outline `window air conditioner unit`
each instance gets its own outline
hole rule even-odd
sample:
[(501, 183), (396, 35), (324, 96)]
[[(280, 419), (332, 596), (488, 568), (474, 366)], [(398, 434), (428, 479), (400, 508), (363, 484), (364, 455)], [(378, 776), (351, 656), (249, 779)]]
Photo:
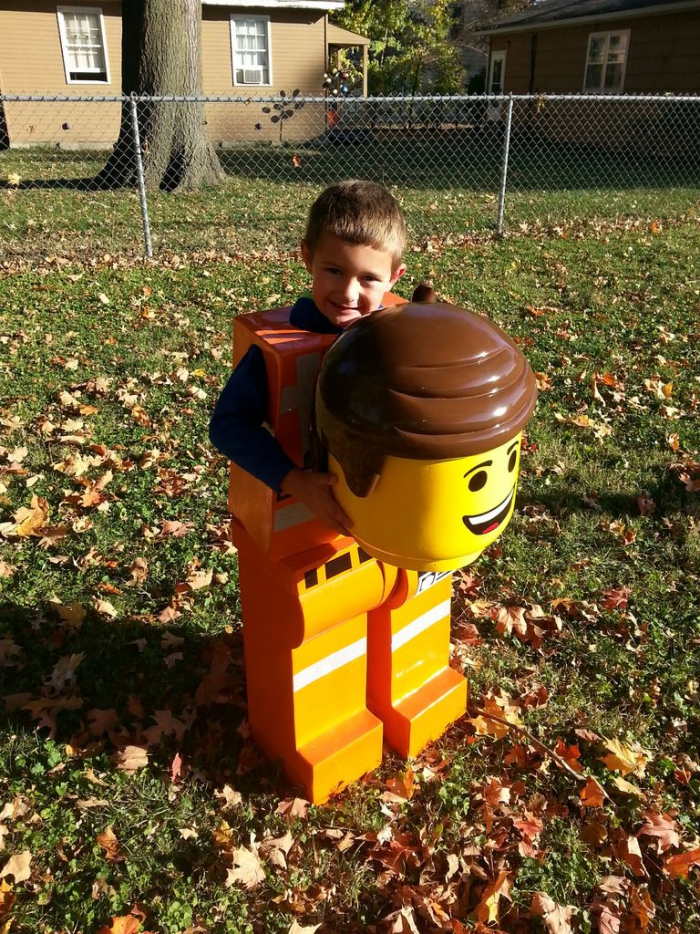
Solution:
[(257, 68), (247, 68), (243, 69), (243, 84), (263, 84), (263, 71), (261, 67)]

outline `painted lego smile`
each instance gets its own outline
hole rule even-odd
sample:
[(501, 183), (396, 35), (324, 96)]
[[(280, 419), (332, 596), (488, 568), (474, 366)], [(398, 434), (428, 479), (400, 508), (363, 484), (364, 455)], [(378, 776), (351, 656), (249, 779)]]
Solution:
[(476, 535), (486, 534), (496, 529), (505, 519), (510, 508), (514, 493), (513, 487), (506, 498), (498, 505), (488, 512), (479, 515), (462, 517), (464, 523), (470, 532)]

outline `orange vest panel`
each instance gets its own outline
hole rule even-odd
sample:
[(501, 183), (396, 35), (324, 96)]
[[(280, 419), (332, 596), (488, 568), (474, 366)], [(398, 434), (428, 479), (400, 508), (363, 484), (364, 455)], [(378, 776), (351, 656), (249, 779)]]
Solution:
[[(265, 364), (269, 393), (268, 427), (290, 459), (300, 467), (308, 467), (311, 443), (310, 432), (315, 388), (323, 357), (337, 336), (299, 330), (289, 323), (291, 308), (289, 306), (267, 311), (240, 315), (233, 320), (233, 354), (235, 367), (253, 343), (260, 347)], [(235, 464), (230, 465), (229, 510), (238, 520), (258, 547), (273, 561), (337, 539), (337, 533), (327, 527), (290, 494), (278, 494)], [(388, 293), (383, 300), (384, 306), (405, 301)], [(232, 537), (236, 545), (236, 522), (232, 526)]]

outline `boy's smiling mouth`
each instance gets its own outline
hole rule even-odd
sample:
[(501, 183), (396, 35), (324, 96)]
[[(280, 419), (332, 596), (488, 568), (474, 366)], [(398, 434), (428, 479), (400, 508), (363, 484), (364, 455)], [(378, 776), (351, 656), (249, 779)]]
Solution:
[(514, 495), (514, 486), (503, 501), (498, 505), (489, 511), (479, 515), (462, 517), (464, 524), (470, 532), (476, 535), (482, 535), (493, 531), (503, 522), (507, 515)]

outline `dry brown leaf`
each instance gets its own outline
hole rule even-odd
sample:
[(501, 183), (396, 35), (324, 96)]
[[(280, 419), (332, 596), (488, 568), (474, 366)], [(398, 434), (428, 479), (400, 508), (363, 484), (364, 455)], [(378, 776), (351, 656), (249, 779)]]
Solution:
[(210, 586), (213, 575), (213, 570), (209, 569), (210, 570), (201, 570), (195, 571), (188, 575), (186, 582), (192, 590), (198, 590)]
[(673, 847), (676, 848), (680, 846), (680, 839), (676, 821), (665, 814), (660, 814), (656, 811), (648, 810), (641, 815), (645, 822), (637, 833), (637, 837), (648, 836), (656, 838), (658, 842), (658, 852), (662, 853)]
[(112, 619), (116, 618), (119, 614), (115, 607), (108, 601), (95, 598), (94, 602), (95, 610), (100, 615)]
[[(12, 891), (12, 886), (3, 879), (0, 883), (0, 921), (8, 916), (12, 909), (16, 898)], [(1, 932), (9, 931), (9, 921), (7, 925), (0, 928)]]
[(310, 802), (304, 799), (298, 798), (281, 800), (275, 812), (289, 819), (297, 818), (303, 820), (307, 820)]
[(11, 857), (0, 871), (0, 880), (9, 876), (14, 878), (15, 884), (25, 881), (30, 878), (31, 872), (30, 867), (32, 856), (30, 850), (25, 850)]
[(542, 918), (544, 926), (548, 934), (573, 934), (571, 923), (572, 917), (575, 910), (572, 906), (558, 906), (545, 892), (536, 892), (532, 899), (530, 909), (532, 915)]
[(121, 847), (112, 827), (109, 827), (104, 831), (96, 836), (96, 841), (104, 852), (105, 858), (108, 863), (115, 863), (124, 861), (125, 857), (122, 851)]
[(286, 860), (285, 858), (294, 843), (294, 839), (289, 831), (285, 835), (279, 838), (267, 838), (261, 842), (258, 851), (260, 856), (266, 860), (266, 862), (283, 869), (287, 868)]
[(148, 765), (148, 754), (147, 749), (141, 746), (132, 745), (128, 745), (114, 753), (111, 757), (111, 759), (119, 770), (132, 774)]
[(236, 882), (242, 884), (246, 889), (250, 890), (255, 888), (265, 880), (265, 873), (257, 853), (245, 847), (238, 847), (231, 852), (235, 868), (227, 870), (226, 888), (230, 888)]
[(56, 664), (53, 670), (50, 680), (50, 684), (59, 692), (65, 685), (75, 680), (75, 671), (85, 657), (85, 652), (62, 657)]

